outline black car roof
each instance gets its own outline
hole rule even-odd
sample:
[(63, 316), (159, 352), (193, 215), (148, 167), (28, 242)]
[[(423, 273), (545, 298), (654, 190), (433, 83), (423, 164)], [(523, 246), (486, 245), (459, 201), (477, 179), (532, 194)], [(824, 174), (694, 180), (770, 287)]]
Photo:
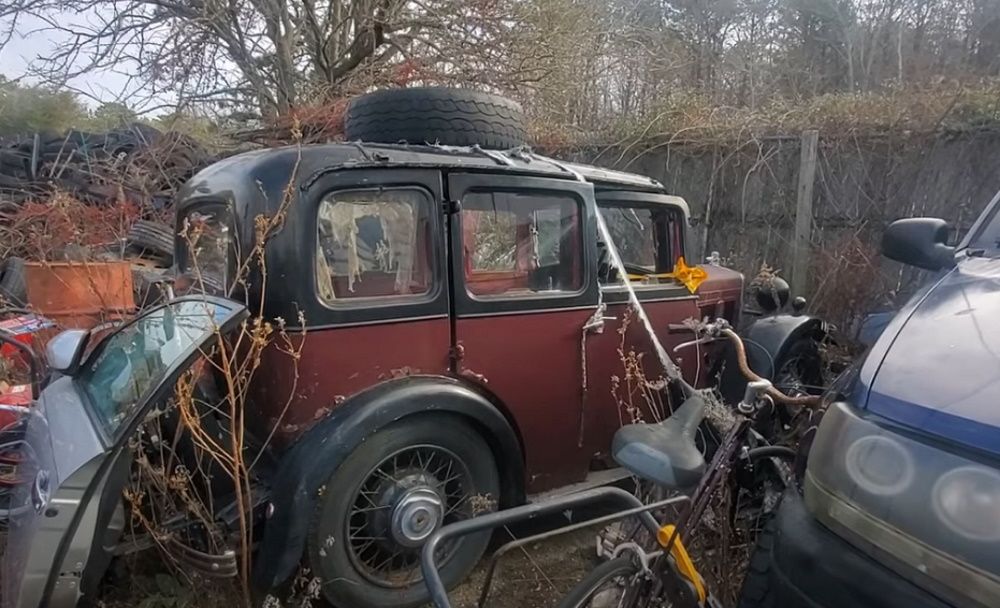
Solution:
[(458, 147), (431, 145), (374, 144), (357, 142), (346, 142), (282, 147), (248, 152), (223, 159), (201, 172), (197, 177), (216, 178), (236, 172), (240, 174), (257, 173), (273, 163), (284, 164), (288, 157), (297, 157), (300, 179), (307, 180), (319, 173), (346, 167), (399, 166), (413, 167), (430, 166), (451, 169), (501, 171), (576, 180), (578, 175), (598, 186), (608, 187), (621, 186), (653, 192), (665, 192), (660, 183), (646, 176), (556, 160), (533, 153), (527, 148), (502, 151), (481, 149), (477, 147)]

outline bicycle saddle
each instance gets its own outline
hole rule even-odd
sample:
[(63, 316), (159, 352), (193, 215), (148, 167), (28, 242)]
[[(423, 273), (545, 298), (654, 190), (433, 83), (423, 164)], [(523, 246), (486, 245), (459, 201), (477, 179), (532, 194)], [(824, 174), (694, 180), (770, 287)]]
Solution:
[(665, 487), (675, 489), (693, 488), (703, 476), (706, 464), (702, 454), (695, 444), (694, 437), (704, 414), (705, 402), (701, 395), (692, 393), (671, 416), (662, 422), (653, 424), (633, 424), (622, 427), (613, 435), (612, 454), (616, 462), (635, 475)]

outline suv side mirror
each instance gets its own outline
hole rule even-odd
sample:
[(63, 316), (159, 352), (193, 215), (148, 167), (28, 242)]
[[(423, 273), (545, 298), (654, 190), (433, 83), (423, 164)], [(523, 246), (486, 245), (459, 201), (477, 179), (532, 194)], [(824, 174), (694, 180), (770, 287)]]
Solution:
[(937, 270), (954, 266), (955, 248), (947, 245), (949, 226), (944, 220), (935, 218), (909, 218), (894, 221), (883, 234), (881, 249), (884, 256), (902, 263), (929, 270)]

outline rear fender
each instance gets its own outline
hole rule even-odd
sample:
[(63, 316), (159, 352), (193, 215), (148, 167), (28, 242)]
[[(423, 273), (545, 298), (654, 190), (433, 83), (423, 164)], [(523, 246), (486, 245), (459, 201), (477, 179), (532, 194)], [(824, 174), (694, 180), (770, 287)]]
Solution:
[(484, 395), (460, 380), (442, 376), (412, 376), (386, 382), (351, 397), (299, 438), (281, 459), (270, 485), (273, 509), (265, 524), (263, 539), (256, 561), (254, 580), (263, 590), (269, 590), (288, 580), (294, 573), (302, 555), (320, 488), (354, 449), (378, 430), (404, 418), (426, 412), (450, 412), (465, 418), (480, 430), (494, 453), (501, 478), (501, 509), (523, 502), (525, 489), (523, 452), (520, 440), (514, 428), (497, 407)]

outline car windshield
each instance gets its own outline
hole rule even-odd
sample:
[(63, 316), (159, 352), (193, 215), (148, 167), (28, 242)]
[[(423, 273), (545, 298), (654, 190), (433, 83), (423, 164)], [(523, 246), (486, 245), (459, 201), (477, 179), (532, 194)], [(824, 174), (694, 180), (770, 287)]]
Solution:
[(977, 232), (970, 240), (969, 245), (970, 250), (985, 250), (993, 254), (1000, 253), (1000, 202), (989, 211), (990, 215)]
[(177, 363), (185, 359), (214, 333), (223, 321), (232, 314), (234, 309), (215, 301), (201, 300), (188, 300), (171, 303), (151, 311), (106, 338), (86, 363), (78, 378), (100, 425), (109, 437), (115, 437), (134, 411), (166, 377)]

